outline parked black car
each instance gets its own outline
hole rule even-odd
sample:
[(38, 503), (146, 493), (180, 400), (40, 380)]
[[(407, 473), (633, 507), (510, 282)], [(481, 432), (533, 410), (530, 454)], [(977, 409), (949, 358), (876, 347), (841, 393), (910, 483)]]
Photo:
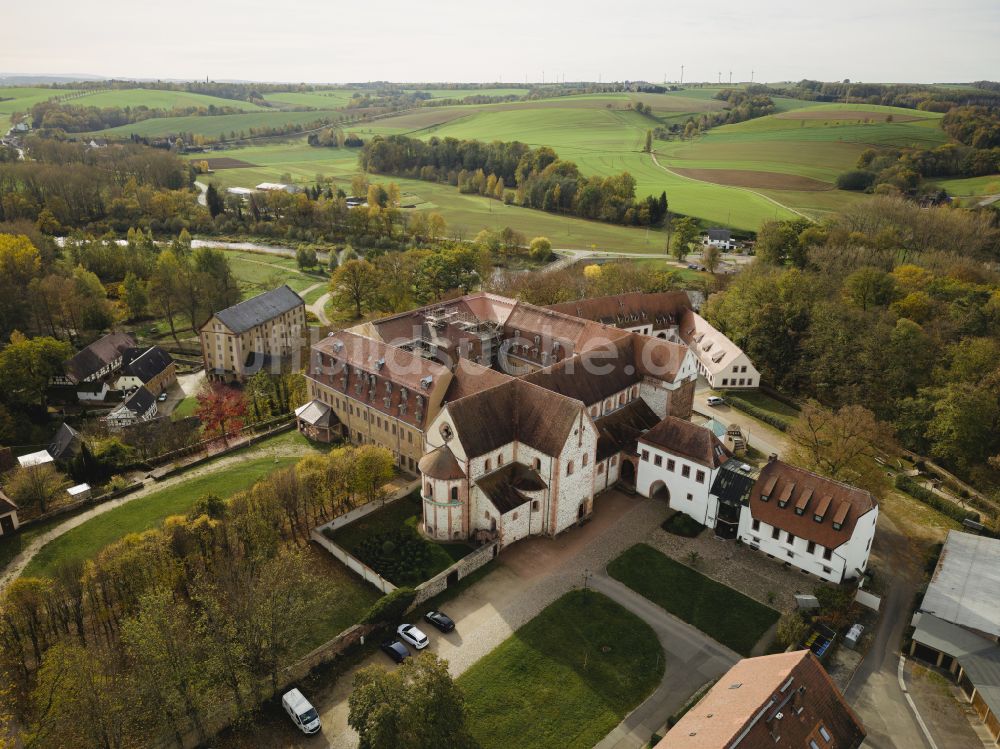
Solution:
[(397, 640), (389, 640), (381, 643), (381, 650), (387, 654), (395, 663), (402, 663), (406, 658), (410, 656), (410, 652), (404, 644)]
[(424, 615), (424, 619), (442, 632), (452, 632), (455, 628), (455, 624), (453, 620), (442, 612), (433, 610), (428, 612)]

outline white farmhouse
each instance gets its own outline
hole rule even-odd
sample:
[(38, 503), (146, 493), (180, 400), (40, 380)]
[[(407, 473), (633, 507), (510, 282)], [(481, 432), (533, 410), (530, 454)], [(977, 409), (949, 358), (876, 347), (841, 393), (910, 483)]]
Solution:
[(727, 250), (735, 249), (737, 245), (736, 241), (732, 237), (732, 231), (720, 228), (710, 228), (702, 239), (703, 245), (716, 247), (720, 249)]
[(749, 497), (749, 503), (740, 515), (739, 536), (743, 542), (780, 560), (835, 583), (862, 576), (866, 570), (878, 515), (878, 504), (869, 492), (773, 459), (762, 469)]

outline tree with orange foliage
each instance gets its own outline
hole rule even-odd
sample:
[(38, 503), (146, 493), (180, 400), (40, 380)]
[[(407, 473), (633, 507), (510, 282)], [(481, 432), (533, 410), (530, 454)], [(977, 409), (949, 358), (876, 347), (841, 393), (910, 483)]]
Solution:
[(243, 427), (247, 406), (247, 401), (242, 391), (219, 383), (206, 383), (196, 396), (197, 404), (195, 413), (201, 422), (207, 435), (221, 438), (228, 447), (228, 436), (237, 432)]

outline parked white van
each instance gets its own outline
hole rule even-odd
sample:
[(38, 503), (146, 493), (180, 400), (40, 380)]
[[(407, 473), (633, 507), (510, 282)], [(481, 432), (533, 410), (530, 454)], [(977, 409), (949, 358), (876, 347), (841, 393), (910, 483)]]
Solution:
[(322, 728), (317, 711), (298, 689), (293, 689), (282, 695), (282, 705), (295, 724), (306, 734), (315, 734)]

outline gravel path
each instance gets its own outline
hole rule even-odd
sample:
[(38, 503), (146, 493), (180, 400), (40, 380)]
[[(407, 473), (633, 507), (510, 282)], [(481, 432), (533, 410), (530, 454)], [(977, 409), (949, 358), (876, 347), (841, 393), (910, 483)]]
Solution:
[(290, 456), (304, 454), (301, 446), (291, 445), (281, 445), (273, 447), (265, 445), (251, 448), (219, 459), (157, 482), (147, 478), (142, 488), (121, 497), (100, 504), (70, 518), (37, 537), (6, 566), (0, 575), (0, 594), (4, 591), (11, 582), (17, 578), (42, 547), (53, 540), (93, 518), (136, 500), (199, 476), (216, 472), (246, 460), (257, 453), (261, 455)]

